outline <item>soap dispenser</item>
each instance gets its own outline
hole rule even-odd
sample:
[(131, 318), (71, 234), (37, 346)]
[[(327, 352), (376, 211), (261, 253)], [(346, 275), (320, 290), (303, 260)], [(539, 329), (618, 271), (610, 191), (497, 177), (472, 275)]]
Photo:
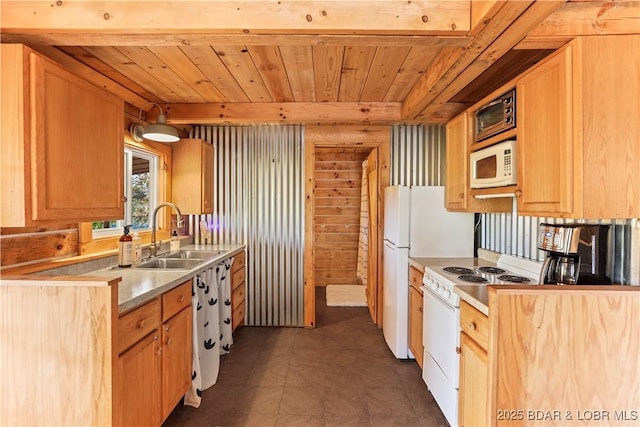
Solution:
[(118, 266), (124, 268), (131, 267), (132, 263), (132, 253), (133, 239), (130, 233), (130, 225), (126, 225), (128, 226), (124, 226), (124, 234), (119, 238), (119, 243)]
[(178, 252), (180, 249), (180, 243), (178, 235), (176, 230), (173, 230), (170, 241), (170, 252)]

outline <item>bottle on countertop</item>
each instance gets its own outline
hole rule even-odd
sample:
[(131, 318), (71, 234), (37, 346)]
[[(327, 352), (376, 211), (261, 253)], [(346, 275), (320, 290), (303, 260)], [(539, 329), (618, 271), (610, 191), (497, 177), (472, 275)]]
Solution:
[(141, 238), (140, 238), (138, 233), (134, 231), (132, 241), (132, 265), (136, 265), (140, 263), (142, 259), (142, 249)]
[(176, 230), (173, 230), (170, 241), (170, 252), (176, 252), (180, 250), (180, 243), (178, 235)]
[(130, 233), (130, 225), (126, 225), (128, 226), (124, 226), (124, 234), (120, 237), (119, 242), (118, 267), (127, 267), (131, 267), (132, 263), (132, 236), (128, 233)]

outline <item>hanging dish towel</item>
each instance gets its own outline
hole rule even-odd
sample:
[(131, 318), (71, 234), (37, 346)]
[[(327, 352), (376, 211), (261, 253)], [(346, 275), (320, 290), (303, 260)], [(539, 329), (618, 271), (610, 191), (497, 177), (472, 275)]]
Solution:
[(234, 258), (230, 258), (194, 277), (192, 284), (193, 332), (193, 344), (192, 383), (184, 398), (184, 404), (198, 408), (201, 401), (201, 393), (216, 383), (220, 366), (220, 355), (228, 353), (233, 342), (231, 320), (231, 266)]

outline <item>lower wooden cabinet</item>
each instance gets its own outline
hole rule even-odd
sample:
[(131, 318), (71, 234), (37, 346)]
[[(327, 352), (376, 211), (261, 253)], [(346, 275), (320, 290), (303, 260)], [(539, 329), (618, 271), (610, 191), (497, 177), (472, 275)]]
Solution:
[(488, 340), (488, 317), (467, 303), (462, 300), (460, 311), (461, 336), (460, 349), (459, 407), (459, 426), (476, 426), (487, 425), (488, 407), (488, 354), (487, 350)]
[(423, 294), (420, 288), (422, 284), (423, 274), (421, 271), (413, 267), (409, 267), (409, 280), (410, 284), (409, 295), (409, 349), (413, 354), (418, 365), (422, 368), (423, 364), (423, 354), (424, 350), (423, 341)]
[(115, 371), (115, 419), (117, 425), (146, 425), (159, 426), (168, 416), (187, 390), (191, 382), (192, 360), (192, 332), (191, 279), (159, 297), (121, 316), (118, 320), (118, 343), (120, 349)]
[(159, 329), (155, 329), (152, 333), (146, 336), (120, 355), (117, 361), (117, 374), (120, 378), (119, 397), (116, 401), (117, 412), (115, 425), (134, 426), (150, 425), (157, 426), (161, 424), (160, 401), (161, 365), (161, 354), (159, 338)]
[(192, 319), (193, 315), (191, 304), (191, 279), (178, 287), (162, 295), (163, 322), (161, 335), (162, 351), (162, 390), (161, 394), (162, 420), (165, 420), (187, 391), (191, 383), (192, 365)]
[(245, 252), (241, 252), (236, 255), (232, 267), (232, 279), (231, 283), (232, 291), (232, 331), (244, 323), (245, 313), (245, 306), (246, 284)]

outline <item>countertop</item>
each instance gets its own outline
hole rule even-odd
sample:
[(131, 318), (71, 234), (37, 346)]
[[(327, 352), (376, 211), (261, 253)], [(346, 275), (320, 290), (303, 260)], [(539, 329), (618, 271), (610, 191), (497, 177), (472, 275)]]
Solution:
[(160, 269), (145, 269), (110, 267), (85, 273), (81, 276), (106, 277), (122, 277), (118, 287), (118, 312), (122, 314), (172, 289), (210, 267), (245, 250), (246, 245), (188, 245), (179, 249), (184, 250), (213, 250), (225, 252), (205, 262), (190, 270)]
[(454, 288), (454, 292), (463, 300), (487, 316), (488, 316), (488, 289), (486, 285), (456, 285)]

